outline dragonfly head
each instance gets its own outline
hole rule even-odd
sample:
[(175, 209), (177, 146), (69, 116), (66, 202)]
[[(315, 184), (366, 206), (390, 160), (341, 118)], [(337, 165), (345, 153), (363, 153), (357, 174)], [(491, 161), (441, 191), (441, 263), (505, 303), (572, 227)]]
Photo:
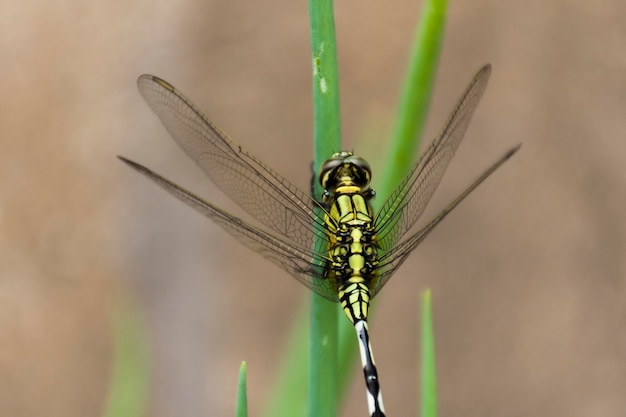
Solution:
[(319, 179), (321, 185), (323, 189), (330, 193), (334, 193), (338, 187), (343, 187), (348, 186), (353, 187), (357, 187), (363, 190), (368, 188), (371, 178), (371, 169), (369, 164), (362, 158), (354, 155), (350, 152), (340, 152), (335, 154), (321, 165)]

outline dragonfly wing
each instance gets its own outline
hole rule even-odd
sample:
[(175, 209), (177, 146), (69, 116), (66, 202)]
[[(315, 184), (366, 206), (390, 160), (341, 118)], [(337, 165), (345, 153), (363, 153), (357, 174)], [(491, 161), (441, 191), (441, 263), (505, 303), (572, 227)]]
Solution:
[(473, 114), (485, 90), (492, 67), (488, 63), (476, 75), (461, 97), (441, 133), (426, 150), (416, 165), (405, 177), (386, 201), (374, 221), (378, 225), (380, 246), (383, 251), (389, 251), (415, 223), (422, 214), (439, 184), (463, 137)]
[(275, 232), (302, 246), (312, 246), (313, 236), (325, 237), (325, 230), (323, 222), (313, 211), (314, 207), (321, 207), (317, 202), (266, 165), (247, 152), (204, 116), (186, 97), (167, 82), (151, 75), (141, 75), (137, 82), (139, 91), (174, 139), (216, 185), (228, 196), (257, 220)]
[(124, 162), (153, 181), (174, 196), (208, 217), (243, 244), (257, 252), (291, 274), (304, 285), (320, 295), (332, 301), (337, 302), (337, 296), (323, 277), (323, 272), (327, 262), (326, 254), (314, 252), (310, 247), (304, 247), (291, 243), (255, 227), (215, 206), (147, 168), (131, 160), (118, 156)]
[(494, 172), (498, 168), (518, 151), (522, 144), (519, 144), (508, 151), (494, 163), (484, 172), (466, 189), (440, 213), (424, 227), (412, 236), (394, 247), (379, 258), (379, 273), (371, 287), (372, 297), (376, 295), (394, 273), (406, 259), (411, 252), (421, 243), (436, 226), (475, 189)]

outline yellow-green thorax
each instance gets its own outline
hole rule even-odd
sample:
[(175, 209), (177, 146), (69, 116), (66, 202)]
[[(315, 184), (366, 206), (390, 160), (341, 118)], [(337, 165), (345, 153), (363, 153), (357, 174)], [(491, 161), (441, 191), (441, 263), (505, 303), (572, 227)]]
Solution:
[(370, 285), (375, 278), (377, 262), (377, 246), (373, 224), (373, 213), (370, 201), (375, 194), (369, 186), (372, 171), (366, 161), (347, 152), (335, 154), (323, 164), (320, 173), (320, 182), (324, 190), (323, 202), (327, 211), (324, 219), (329, 237), (328, 251), (330, 260), (327, 270), (328, 277), (337, 293), (345, 313), (352, 322), (367, 319), (370, 296)]

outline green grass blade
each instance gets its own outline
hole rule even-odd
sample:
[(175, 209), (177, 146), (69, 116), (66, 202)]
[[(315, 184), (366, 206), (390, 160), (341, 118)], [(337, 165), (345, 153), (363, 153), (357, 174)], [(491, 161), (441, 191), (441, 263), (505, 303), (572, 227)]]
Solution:
[(421, 394), (422, 406), (422, 417), (437, 417), (437, 398), (436, 375), (435, 344), (432, 318), (431, 297), (431, 292), (428, 290), (423, 293), (422, 300), (422, 338), (421, 345), (422, 349), (421, 366), (422, 371), (421, 376), (421, 384), (422, 390)]
[[(309, 0), (309, 10), (312, 52), (313, 89), (314, 131), (314, 153), (315, 169), (319, 168), (320, 164), (330, 157), (332, 152), (341, 149), (341, 131), (339, 101), (339, 88), (337, 54), (334, 21), (333, 4), (332, 0)], [(316, 183), (317, 191), (321, 191)]]
[[(340, 123), (338, 71), (333, 5), (332, 0), (309, 0), (309, 9), (312, 51), (314, 127), (314, 163), (316, 169), (328, 158), (333, 150), (341, 149), (341, 127)], [(313, 293), (311, 309), (309, 403), (308, 417), (335, 417), (337, 408), (337, 330), (338, 306)], [(316, 196), (320, 196), (320, 186), (316, 184)]]
[(376, 187), (379, 197), (378, 204), (382, 204), (386, 198), (412, 166), (416, 158), (431, 98), (441, 46), (445, 28), (445, 21), (447, 6), (447, 0), (427, 0), (422, 7), (420, 22), (416, 29), (409, 66), (402, 91), (394, 129), (388, 150), (382, 182)]
[(237, 398), (236, 407), (236, 417), (248, 417), (247, 392), (247, 378), (246, 363), (242, 361), (240, 368), (238, 382)]
[(338, 318), (337, 305), (318, 296), (314, 296), (318, 299), (313, 301), (311, 312), (310, 369), (309, 392), (309, 406), (307, 414), (310, 417), (335, 417), (338, 399), (337, 394), (337, 328)]
[(131, 303), (125, 300), (118, 300), (112, 310), (111, 322), (114, 346), (114, 356), (112, 377), (108, 397), (103, 414), (104, 417), (137, 417), (145, 415), (147, 404), (149, 381), (149, 362), (147, 332), (141, 320), (138, 312)]

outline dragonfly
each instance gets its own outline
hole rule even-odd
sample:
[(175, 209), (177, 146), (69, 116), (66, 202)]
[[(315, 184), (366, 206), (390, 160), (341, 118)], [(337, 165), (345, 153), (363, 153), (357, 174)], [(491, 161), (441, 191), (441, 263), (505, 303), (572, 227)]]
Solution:
[(151, 75), (141, 75), (137, 82), (140, 93), (174, 139), (212, 181), (220, 189), (259, 223), (261, 227), (235, 216), (136, 162), (120, 156), (121, 160), (150, 179), (171, 194), (209, 218), (240, 242), (276, 264), (314, 292), (331, 301), (339, 302), (356, 331), (365, 379), (368, 410), (371, 417), (384, 417), (385, 413), (379, 379), (372, 352), (367, 322), (370, 303), (410, 254), (453, 209), (518, 150), (521, 144), (510, 149), (487, 169), (441, 212), (417, 231), (412, 230), (432, 197), (467, 130), (470, 120), (486, 88), (492, 67), (488, 64), (479, 70), (462, 95), (442, 130), (375, 214), (372, 205), (375, 193), (370, 184), (372, 170), (366, 161), (350, 152), (336, 152), (320, 166), (319, 181), (324, 193), (320, 201), (300, 189), (243, 148), (212, 122), (188, 99), (168, 82)]

